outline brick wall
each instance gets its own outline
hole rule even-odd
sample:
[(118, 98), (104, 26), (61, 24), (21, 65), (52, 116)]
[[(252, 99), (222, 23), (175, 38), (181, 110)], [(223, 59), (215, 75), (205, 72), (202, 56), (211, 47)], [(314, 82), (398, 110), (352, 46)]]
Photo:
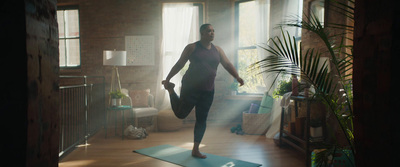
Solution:
[[(112, 67), (103, 66), (102, 61), (102, 54), (103, 50), (125, 50), (125, 36), (132, 35), (154, 35), (156, 44), (155, 49), (156, 56), (155, 66), (133, 66), (119, 67), (121, 82), (122, 87), (130, 89), (141, 89), (150, 88), (152, 94), (156, 94), (157, 85), (158, 69), (162, 31), (162, 2), (175, 2), (177, 1), (149, 0), (138, 0), (134, 1), (122, 0), (115, 1), (111, 0), (82, 1), (74, 0), (59, 0), (57, 5), (78, 5), (80, 12), (81, 56), (82, 69), (73, 71), (61, 70), (61, 74), (84, 75), (96, 75), (105, 76), (107, 85), (110, 85)], [(214, 44), (221, 46), (233, 62), (234, 55), (234, 0), (201, 0), (196, 2), (203, 2), (205, 11), (205, 22), (211, 23), (216, 31), (216, 36)], [(212, 110), (222, 110), (224, 96), (228, 93), (227, 87), (233, 80), (227, 72), (220, 66), (217, 74), (215, 100)], [(302, 38), (304, 48), (319, 47), (324, 45), (311, 32), (303, 31)], [(271, 1), (271, 18), (285, 18), (280, 10), (283, 6), (282, 1)], [(333, 12), (328, 10), (327, 21), (334, 21), (339, 23), (343, 21), (338, 19)], [(279, 29), (273, 29), (280, 23), (279, 19), (275, 22), (271, 22), (270, 28), (276, 35), (281, 33)], [(304, 9), (308, 9), (308, 5), (312, 0), (304, 0)], [(110, 87), (106, 85), (106, 93)], [(191, 2), (182, 0), (178, 2)]]
[[(322, 54), (322, 56), (329, 56), (329, 53), (326, 53), (327, 52), (326, 46), (325, 44), (315, 33), (302, 29), (302, 41), (303, 51), (305, 51), (308, 49), (312, 48), (319, 49), (320, 52), (326, 54)], [(326, 1), (325, 2), (325, 25), (334, 23), (335, 24), (353, 24), (335, 9), (331, 3), (333, 3), (328, 0)], [(303, 12), (306, 16), (310, 14), (310, 10), (309, 10), (311, 2), (315, 1), (313, 0), (304, 0), (303, 3)], [(339, 34), (343, 33), (343, 30), (337, 29), (327, 28), (327, 32), (331, 35), (335, 34)], [(336, 39), (336, 42), (339, 43), (341, 39)], [(351, 42), (346, 40), (347, 44), (351, 44)], [(337, 2), (344, 2), (344, 0), (340, 0)], [(351, 33), (350, 36), (351, 38)]]
[[(155, 53), (156, 57), (154, 66), (133, 66), (119, 67), (120, 78), (122, 87), (130, 89), (141, 89), (150, 88), (153, 95), (157, 87), (157, 80), (160, 49), (162, 33), (162, 2), (175, 2), (177, 1), (154, 0), (134, 0), (136, 1), (120, 0), (116, 1), (112, 0), (81, 1), (75, 0), (58, 0), (58, 6), (71, 5), (79, 5), (81, 44), (81, 70), (61, 70), (61, 75), (98, 75), (106, 77), (106, 85), (110, 85), (111, 74), (112, 68), (104, 66), (102, 61), (103, 50), (125, 50), (125, 36), (136, 35), (153, 35), (155, 38)], [(232, 22), (231, 14), (232, 0), (202, 0), (192, 2), (204, 2), (205, 6), (206, 22), (213, 24), (216, 31), (217, 36), (214, 43), (224, 48), (228, 55), (233, 57), (232, 50), (233, 43), (232, 36)], [(216, 79), (224, 84), (226, 79), (220, 77)], [(223, 74), (218, 76), (223, 76), (228, 73), (218, 70)], [(191, 1), (181, 1), (185, 3)]]
[[(161, 24), (161, 3), (157, 0), (150, 0), (128, 1), (121, 0), (117, 1), (104, 0), (88, 1), (64, 0), (59, 0), (57, 5), (79, 5), (81, 45), (81, 70), (61, 70), (61, 74), (70, 75), (98, 75), (106, 77), (106, 85), (110, 85), (112, 67), (103, 66), (103, 50), (125, 50), (125, 36), (140, 35), (154, 35), (156, 46), (160, 46)], [(132, 89), (150, 88), (154, 91), (155, 90), (158, 67), (157, 65), (154, 66), (137, 66), (119, 67), (120, 76), (122, 87)], [(159, 47), (156, 47), (156, 56), (159, 56)], [(156, 59), (156, 64), (158, 64), (158, 59)]]
[[(178, 2), (176, 1), (154, 0), (137, 0), (133, 1), (123, 0), (98, 0), (94, 1), (88, 0), (84, 1), (74, 0), (58, 0), (58, 6), (73, 5), (78, 5), (79, 9), (81, 44), (81, 69), (77, 70), (60, 70), (61, 75), (96, 75), (105, 76), (106, 82), (106, 92), (108, 92), (111, 78), (112, 67), (103, 66), (103, 50), (125, 50), (125, 36), (136, 35), (153, 35), (155, 38), (155, 53), (156, 57), (154, 66), (127, 66), (118, 68), (122, 87), (130, 89), (143, 89), (150, 88), (152, 94), (156, 93), (161, 40), (162, 34), (162, 3), (167, 2)], [(213, 25), (216, 32), (216, 36), (214, 44), (221, 46), (233, 62), (233, 8), (234, 1), (230, 0), (201, 0), (192, 2), (203, 2), (205, 11), (205, 22)], [(232, 82), (232, 78), (220, 65), (216, 80), (216, 84), (215, 103), (212, 110), (219, 110), (221, 105), (220, 101), (228, 91), (226, 85)], [(179, 1), (182, 2), (190, 2), (192, 1)]]
[[(302, 32), (302, 40), (303, 50), (305, 50), (311, 48), (324, 48), (320, 51), (324, 52), (328, 50), (325, 49), (326, 47), (322, 40), (315, 34), (309, 31), (303, 29)], [(325, 25), (332, 23), (339, 24), (346, 24), (346, 18), (342, 15), (338, 13), (337, 12), (332, 6), (331, 2), (329, 0), (325, 2)], [(309, 11), (310, 3), (315, 0), (304, 0), (303, 3), (303, 12), (306, 16), (310, 14), (310, 9)], [(342, 30), (336, 29), (328, 29), (329, 33), (332, 34), (337, 34), (342, 33)], [(338, 39), (337, 42), (340, 42), (340, 39)]]
[[(327, 27), (327, 25), (332, 24), (343, 24), (341, 25), (347, 24), (351, 25), (352, 24), (348, 19), (338, 12), (337, 8), (335, 8), (333, 2), (326, 0), (325, 3), (325, 8), (324, 23), (326, 30), (324, 30), (328, 33), (328, 37), (337, 34), (341, 34), (345, 31), (340, 29), (335, 29)], [(305, 53), (307, 49), (314, 49), (319, 52), (320, 52), (322, 57), (330, 57), (327, 47), (321, 38), (316, 34), (308, 30), (302, 29), (302, 51)], [(328, 112), (328, 117), (327, 122), (331, 125), (332, 131), (335, 131), (335, 136), (331, 136), (330, 132), (327, 140), (331, 140), (335, 137), (340, 145), (348, 145), (348, 142), (345, 140), (343, 132), (341, 131), (336, 119), (334, 116), (329, 114), (331, 112)], [(303, 11), (304, 15), (310, 15), (311, 11), (309, 10), (311, 2), (315, 0), (303, 0)], [(339, 45), (342, 39), (338, 37), (335, 41), (336, 45)], [(352, 45), (351, 41), (346, 41), (347, 45)], [(342, 3), (346, 0), (338, 0)], [(348, 37), (352, 38), (352, 33)], [(331, 72), (336, 72), (335, 70), (331, 70)], [(344, 55), (339, 55), (340, 57)]]

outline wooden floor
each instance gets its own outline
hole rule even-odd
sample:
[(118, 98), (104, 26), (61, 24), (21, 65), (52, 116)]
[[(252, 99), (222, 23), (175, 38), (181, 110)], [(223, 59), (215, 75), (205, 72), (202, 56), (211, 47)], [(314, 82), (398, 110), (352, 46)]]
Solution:
[[(147, 167), (176, 167), (176, 165), (132, 152), (133, 150), (145, 148), (164, 144), (168, 144), (185, 148), (192, 149), (193, 133), (193, 125), (187, 125), (178, 131), (172, 132), (149, 132), (149, 136), (145, 139), (139, 140), (128, 140), (130, 139), (121, 140), (121, 136), (114, 136), (114, 131), (112, 131), (107, 139), (104, 138), (104, 131), (99, 132), (89, 139), (87, 146), (80, 146), (60, 160), (59, 167), (73, 167), (82, 166), (89, 167), (124, 166)], [(200, 149), (203, 152), (221, 156), (262, 164), (263, 167), (305, 167), (305, 158), (303, 154), (289, 147), (285, 148), (279, 148), (272, 139), (269, 139), (264, 136), (254, 135), (237, 135), (230, 132), (231, 125), (218, 125), (210, 123), (208, 127)]]

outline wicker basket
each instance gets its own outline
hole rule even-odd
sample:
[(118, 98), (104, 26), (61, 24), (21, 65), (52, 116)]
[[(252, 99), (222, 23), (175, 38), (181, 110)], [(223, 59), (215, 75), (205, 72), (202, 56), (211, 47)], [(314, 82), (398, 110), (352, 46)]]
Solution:
[(266, 133), (268, 126), (270, 123), (271, 113), (265, 113), (261, 114), (255, 113), (251, 113), (243, 112), (243, 123), (242, 127), (243, 131), (247, 134), (258, 135), (262, 135)]

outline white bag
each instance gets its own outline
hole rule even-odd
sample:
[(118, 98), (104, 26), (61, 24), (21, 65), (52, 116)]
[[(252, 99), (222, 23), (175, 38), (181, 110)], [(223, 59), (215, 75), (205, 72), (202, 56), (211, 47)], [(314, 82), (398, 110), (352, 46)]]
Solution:
[(134, 127), (131, 125), (129, 125), (124, 131), (124, 135), (129, 138), (136, 139), (142, 139), (147, 137), (148, 135), (145, 129), (143, 128), (138, 128)]

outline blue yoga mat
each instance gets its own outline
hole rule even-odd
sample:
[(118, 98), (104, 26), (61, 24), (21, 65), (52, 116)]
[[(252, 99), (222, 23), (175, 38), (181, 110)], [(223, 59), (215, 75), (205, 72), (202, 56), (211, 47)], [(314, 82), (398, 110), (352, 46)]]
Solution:
[(206, 159), (196, 158), (191, 156), (191, 150), (186, 149), (170, 145), (161, 145), (158, 146), (147, 148), (136, 150), (134, 152), (138, 153), (158, 159), (169, 162), (175, 164), (187, 167), (230, 167), (234, 166), (241, 167), (258, 167), (262, 165), (259, 164), (243, 161), (215, 155), (212, 154), (202, 153), (208, 156)]

